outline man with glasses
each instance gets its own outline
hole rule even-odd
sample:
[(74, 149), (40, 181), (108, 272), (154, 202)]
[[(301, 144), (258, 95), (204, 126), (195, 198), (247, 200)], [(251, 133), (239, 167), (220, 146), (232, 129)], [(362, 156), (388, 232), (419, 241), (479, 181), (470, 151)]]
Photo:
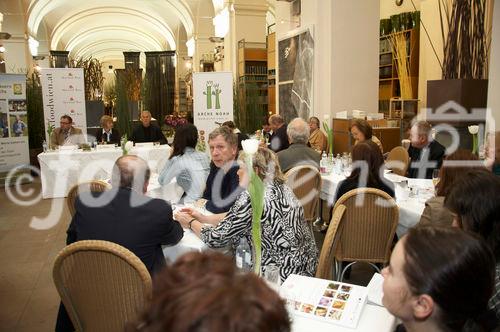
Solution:
[(52, 133), (50, 139), (52, 147), (58, 146), (67, 145), (79, 145), (87, 143), (81, 129), (73, 127), (73, 123), (72, 118), (68, 115), (63, 115), (60, 119), (60, 127), (55, 129)]

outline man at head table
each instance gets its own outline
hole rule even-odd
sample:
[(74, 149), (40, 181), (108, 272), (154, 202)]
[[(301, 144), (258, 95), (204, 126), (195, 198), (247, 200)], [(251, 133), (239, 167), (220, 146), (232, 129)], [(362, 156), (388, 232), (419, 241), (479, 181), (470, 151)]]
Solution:
[(140, 117), (141, 124), (138, 125), (134, 130), (130, 139), (132, 141), (136, 143), (153, 142), (160, 142), (160, 144), (167, 144), (165, 137), (158, 126), (151, 123), (151, 113), (148, 111), (142, 111)]
[(119, 131), (113, 127), (113, 118), (107, 115), (103, 115), (100, 120), (100, 122), (102, 129), (99, 129), (96, 134), (96, 142), (104, 144), (120, 144), (120, 139), (121, 137)]
[(52, 133), (50, 138), (51, 146), (74, 145), (85, 144), (86, 141), (81, 129), (73, 127), (73, 122), (72, 118), (68, 115), (63, 115), (60, 119), (60, 127), (56, 128)]

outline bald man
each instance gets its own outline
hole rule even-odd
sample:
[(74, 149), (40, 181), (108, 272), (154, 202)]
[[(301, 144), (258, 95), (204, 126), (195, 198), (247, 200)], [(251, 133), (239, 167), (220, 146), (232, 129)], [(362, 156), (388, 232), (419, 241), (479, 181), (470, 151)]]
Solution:
[(277, 153), (277, 155), (282, 171), (285, 172), (293, 167), (303, 165), (310, 165), (319, 169), (320, 154), (313, 149), (307, 146), (307, 144), (310, 134), (310, 129), (308, 124), (301, 118), (295, 118), (287, 125), (287, 134), (290, 145), (288, 148)]
[[(67, 231), (67, 244), (82, 240), (102, 240), (116, 243), (133, 252), (144, 264), (151, 274), (155, 273), (161, 270), (165, 264), (165, 260), (161, 245), (176, 245), (182, 238), (184, 233), (182, 228), (178, 222), (173, 220), (172, 209), (169, 203), (163, 200), (150, 198), (145, 195), (149, 182), (150, 170), (146, 162), (139, 157), (132, 155), (127, 155), (119, 158), (115, 163), (112, 174), (112, 181), (113, 189), (100, 193), (85, 192), (79, 195), (74, 203), (76, 212)], [(73, 331), (73, 326), (62, 303), (58, 315), (55, 331)]]

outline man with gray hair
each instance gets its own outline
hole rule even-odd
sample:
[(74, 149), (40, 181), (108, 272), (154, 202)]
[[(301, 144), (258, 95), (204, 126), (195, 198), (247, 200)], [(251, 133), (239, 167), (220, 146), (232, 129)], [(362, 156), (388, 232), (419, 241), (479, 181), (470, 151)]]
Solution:
[[(184, 233), (182, 228), (178, 222), (173, 220), (171, 205), (164, 200), (150, 198), (145, 195), (149, 182), (150, 170), (145, 160), (133, 155), (126, 155), (117, 159), (113, 168), (112, 179), (113, 188), (102, 193), (90, 192), (85, 192), (79, 195), (75, 202), (75, 213), (67, 231), (67, 244), (82, 240), (100, 240), (109, 241), (121, 245), (134, 253), (144, 264), (151, 274), (160, 271), (165, 264), (165, 260), (161, 245), (176, 245), (182, 238)], [(56, 324), (56, 331), (74, 331), (73, 326), (62, 303), (61, 302)]]
[(410, 137), (411, 145), (408, 149), (408, 153), (410, 158), (410, 165), (407, 176), (411, 178), (423, 178), (432, 179), (432, 174), (434, 169), (439, 169), (441, 166), (445, 152), (445, 147), (432, 138), (432, 127), (427, 121), (417, 121), (412, 126), (410, 132)]
[(287, 134), (290, 145), (288, 148), (277, 153), (277, 155), (282, 171), (285, 172), (293, 167), (301, 165), (310, 165), (319, 169), (320, 154), (313, 149), (307, 146), (310, 132), (309, 125), (302, 118), (294, 118), (288, 125), (287, 130)]
[(141, 124), (136, 127), (133, 132), (130, 140), (137, 143), (150, 142), (160, 142), (160, 144), (165, 144), (167, 143), (166, 139), (161, 130), (158, 126), (151, 123), (152, 117), (150, 111), (141, 111), (140, 118)]

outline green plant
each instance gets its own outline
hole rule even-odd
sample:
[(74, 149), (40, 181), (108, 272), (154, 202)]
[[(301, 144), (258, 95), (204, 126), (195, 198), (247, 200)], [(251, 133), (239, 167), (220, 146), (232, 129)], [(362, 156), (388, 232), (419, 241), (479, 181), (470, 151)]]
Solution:
[(42, 94), (41, 84), (38, 75), (34, 72), (27, 76), (26, 83), (26, 91), (27, 113), (28, 117), (29, 139), (29, 144), (30, 148), (41, 148), (44, 138), (45, 140), (44, 125), (44, 118)]
[(104, 80), (102, 70), (102, 65), (99, 60), (91, 57), (87, 59), (81, 58), (76, 61), (75, 68), (83, 68), (84, 72), (85, 100), (102, 100), (103, 90), (103, 82)]
[[(439, 0), (440, 19), (444, 49), (444, 54), (442, 68), (442, 79), (486, 79), (488, 75), (488, 59), (491, 36), (487, 31), (491, 31), (491, 27), (485, 18), (486, 14), (486, 0), (454, 0), (450, 6), (449, 1)], [(445, 27), (448, 31), (445, 39)]]
[(128, 106), (128, 99), (126, 89), (124, 85), (120, 80), (115, 83), (116, 89), (116, 96), (115, 111), (117, 118), (117, 129), (124, 135), (128, 135), (125, 137), (130, 137), (132, 132), (131, 119), (130, 112)]
[(323, 123), (323, 127), (326, 133), (327, 133), (327, 137), (329, 152), (329, 154), (333, 154), (333, 131), (329, 126), (326, 120)]

